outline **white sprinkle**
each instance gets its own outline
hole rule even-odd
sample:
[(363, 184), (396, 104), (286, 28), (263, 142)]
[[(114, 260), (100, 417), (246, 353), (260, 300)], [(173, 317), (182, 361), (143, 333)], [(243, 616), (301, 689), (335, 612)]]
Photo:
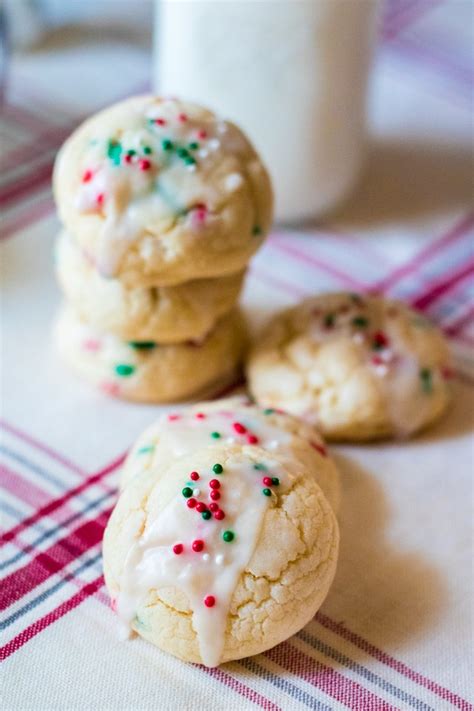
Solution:
[(353, 334), (353, 341), (359, 344), (361, 344), (363, 343), (365, 339), (363, 334), (358, 332), (357, 332)]
[(236, 438), (234, 437), (229, 437), (226, 439), (226, 443), (229, 444), (234, 444), (236, 442)]
[(193, 495), (195, 496), (199, 496), (200, 494), (200, 490), (199, 488), (195, 488), (194, 490), (193, 488)]
[(198, 151), (198, 156), (201, 158), (205, 158), (209, 155), (209, 151), (208, 150), (203, 148)]
[(220, 146), (220, 142), (218, 139), (214, 138), (210, 140), (209, 140), (207, 145), (208, 145), (209, 150), (214, 151), (218, 150), (218, 149)]
[(380, 365), (375, 366), (375, 373), (380, 377), (385, 377), (388, 371), (388, 369), (387, 365), (382, 364), (378, 364)]
[(192, 164), (187, 165), (187, 168), (189, 172), (195, 172), (196, 170), (196, 164), (194, 163)]
[(279, 444), (277, 440), (273, 440), (269, 442), (266, 447), (270, 450), (274, 450), (278, 448)]
[(217, 554), (215, 558), (215, 563), (218, 565), (222, 565), (224, 562), (224, 555), (222, 554)]
[(217, 127), (217, 131), (219, 134), (223, 134), (227, 132), (228, 128), (227, 123), (224, 121), (222, 121), (218, 123)]
[(239, 188), (243, 183), (243, 176), (239, 173), (231, 173), (226, 177), (225, 182), (225, 187), (228, 192), (233, 192)]
[(207, 553), (205, 553), (204, 555), (203, 553), (202, 559), (205, 563), (206, 562), (210, 560), (210, 555)]

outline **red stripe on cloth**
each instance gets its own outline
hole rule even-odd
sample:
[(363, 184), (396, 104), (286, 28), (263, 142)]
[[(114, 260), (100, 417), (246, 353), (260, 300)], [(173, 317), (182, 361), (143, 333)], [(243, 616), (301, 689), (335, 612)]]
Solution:
[(303, 297), (309, 295), (307, 291), (297, 286), (274, 276), (252, 263), (248, 270), (250, 277), (265, 283), (276, 291), (284, 291), (291, 295), (296, 299), (300, 299)]
[(44, 504), (50, 498), (47, 492), (39, 488), (28, 479), (23, 478), (20, 474), (3, 464), (0, 464), (1, 483), (3, 488), (14, 496), (20, 501), (27, 504), (32, 507), (36, 508), (40, 504)]
[(474, 307), (472, 305), (465, 314), (464, 313), (458, 317), (448, 325), (445, 331), (448, 335), (454, 336), (458, 334), (467, 324), (469, 324), (474, 317)]
[(0, 611), (4, 610), (11, 605), (19, 600), (36, 587), (44, 582), (50, 577), (59, 572), (74, 560), (82, 555), (101, 541), (107, 521), (112, 509), (110, 508), (103, 512), (95, 519), (84, 522), (67, 536), (58, 541), (45, 551), (40, 553), (27, 564), (4, 578), (0, 590)]
[(123, 462), (126, 455), (124, 454), (118, 458), (103, 469), (89, 477), (79, 485), (69, 490), (59, 497), (51, 501), (2, 535), (0, 539), (0, 546), (12, 540), (21, 532), (45, 516), (49, 515), (56, 510), (61, 507), (68, 501), (79, 494), (83, 492), (117, 469)]
[(378, 282), (371, 287), (371, 291), (384, 291), (391, 287), (406, 276), (414, 272), (429, 259), (464, 236), (468, 231), (474, 227), (474, 214), (470, 214), (461, 220), (443, 236), (423, 249), (410, 261), (397, 268), (383, 279)]
[(52, 126), (36, 135), (32, 141), (16, 147), (10, 151), (5, 152), (1, 159), (1, 163), (2, 171), (8, 171), (20, 163), (23, 165), (26, 161), (30, 161), (38, 158), (45, 153), (58, 148), (62, 142), (66, 139), (76, 125), (76, 121), (67, 126), (62, 127)]
[(316, 616), (316, 620), (323, 626), (342, 637), (390, 668), (427, 689), (444, 700), (448, 701), (455, 706), (463, 711), (472, 711), (472, 707), (470, 703), (464, 699), (448, 689), (422, 675), (377, 647), (359, 635), (346, 628), (343, 624), (337, 623), (319, 611)]
[(0, 239), (6, 239), (34, 222), (46, 216), (54, 211), (54, 205), (51, 194), (49, 192), (46, 196), (40, 199), (31, 206), (26, 206), (20, 209), (11, 219), (1, 222)]
[(222, 682), (224, 685), (235, 691), (247, 699), (253, 702), (267, 711), (281, 711), (281, 707), (280, 707), (271, 701), (225, 672), (219, 668), (211, 668), (202, 667), (203, 671)]
[(26, 643), (51, 624), (56, 621), (79, 605), (86, 599), (97, 592), (101, 588), (104, 583), (103, 575), (82, 587), (75, 595), (52, 611), (29, 626), (0, 649), (0, 660), (4, 660), (12, 654), (17, 651)]
[(263, 654), (286, 670), (314, 686), (354, 711), (396, 711), (396, 708), (358, 683), (346, 677), (334, 669), (326, 666), (312, 657), (286, 642), (284, 642)]
[(4, 207), (11, 202), (20, 199), (31, 192), (50, 183), (52, 174), (53, 162), (49, 156), (46, 164), (34, 169), (31, 173), (28, 173), (0, 190), (0, 205)]
[(474, 273), (474, 261), (472, 261), (448, 275), (444, 274), (439, 280), (432, 285), (429, 291), (411, 301), (413, 307), (423, 310), (429, 307), (431, 304), (453, 288), (458, 283)]

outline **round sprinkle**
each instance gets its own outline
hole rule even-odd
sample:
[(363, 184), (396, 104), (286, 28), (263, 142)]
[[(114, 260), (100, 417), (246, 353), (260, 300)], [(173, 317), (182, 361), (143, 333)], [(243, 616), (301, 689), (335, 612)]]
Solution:
[(199, 144), (196, 142), (191, 142), (189, 145), (189, 149), (192, 150), (197, 150), (199, 148)]
[(152, 148), (149, 146), (145, 146), (143, 149), (144, 154), (149, 155), (152, 153)]
[(259, 441), (258, 437), (256, 435), (250, 434), (248, 435), (247, 436), (247, 442), (250, 444), (257, 444)]
[(268, 488), (263, 488), (262, 491), (263, 495), (267, 496), (267, 497), (271, 496), (272, 493), (270, 489)]
[(274, 413), (276, 411), (272, 408), (267, 408), (263, 410), (263, 414), (266, 415), (270, 415)]
[(195, 508), (197, 504), (197, 502), (195, 498), (189, 498), (186, 503), (189, 508)]
[(198, 502), (196, 505), (196, 510), (200, 513), (202, 513), (207, 510), (207, 508), (206, 504), (202, 502)]
[(131, 375), (135, 372), (135, 366), (127, 364), (118, 364), (115, 368), (115, 373), (121, 377), (127, 377)]
[(174, 146), (173, 142), (172, 141), (168, 139), (164, 139), (162, 142), (162, 146), (163, 150), (168, 151), (169, 151), (173, 150)]
[(383, 332), (379, 331), (375, 333), (374, 332), (372, 346), (374, 350), (380, 350), (387, 347), (389, 342), (387, 336)]
[(166, 125), (166, 120), (162, 118), (157, 118), (153, 120), (156, 125), (162, 126)]
[(207, 137), (207, 133), (204, 129), (200, 129), (197, 133), (198, 138), (202, 140), (203, 140)]
[(138, 163), (140, 170), (145, 171), (149, 170), (151, 167), (151, 162), (147, 159), (143, 159), (145, 158), (138, 160)]
[(191, 488), (186, 486), (182, 489), (182, 493), (183, 497), (188, 498), (189, 498), (192, 496), (192, 492), (193, 493)]
[(210, 511), (214, 513), (219, 510), (219, 506), (217, 503), (213, 502), (212, 501), (209, 505), (209, 507)]
[(200, 479), (199, 475), (197, 471), (192, 471), (190, 474), (190, 479), (194, 481), (196, 481)]
[(89, 182), (92, 179), (93, 175), (93, 174), (91, 170), (86, 170), (83, 174), (82, 178), (82, 182), (85, 183)]
[(272, 478), (267, 476), (265, 476), (262, 481), (262, 482), (264, 485), (264, 486), (268, 487), (272, 485)]
[(216, 600), (214, 596), (213, 595), (209, 595), (204, 598), (204, 605), (209, 608), (213, 607), (215, 604)]
[(193, 491), (193, 495), (197, 497), (200, 493), (200, 489), (198, 488), (194, 488)]
[(219, 500), (221, 495), (220, 495), (220, 491), (212, 489), (209, 495), (212, 500)]
[(227, 530), (223, 532), (222, 537), (224, 541), (229, 543), (233, 541), (235, 537), (235, 536), (234, 532), (230, 530)]
[(204, 510), (201, 515), (204, 520), (208, 520), (210, 519), (212, 515), (210, 510)]
[(365, 328), (368, 326), (369, 322), (367, 318), (361, 316), (357, 316), (352, 319), (352, 325), (357, 328)]
[(219, 509), (215, 511), (214, 516), (217, 520), (222, 520), (225, 518), (225, 514), (223, 510), (221, 509)]
[(181, 416), (178, 414), (169, 414), (168, 416), (168, 420), (170, 421), (174, 421), (179, 420)]
[(223, 473), (224, 470), (222, 465), (219, 463), (217, 463), (213, 465), (212, 469), (214, 473), (219, 474)]
[(279, 478), (275, 477), (272, 477), (272, 485), (277, 486), (279, 486), (280, 482)]
[(245, 426), (238, 422), (234, 422), (233, 425), (234, 430), (239, 434), (244, 434), (247, 432), (247, 428)]
[(204, 546), (204, 542), (200, 539), (197, 539), (192, 542), (192, 547), (193, 551), (197, 552), (201, 552), (203, 550)]
[(219, 432), (215, 431), (211, 433), (210, 437), (214, 439), (218, 439), (222, 436), (221, 435)]
[(198, 413), (196, 413), (195, 417), (198, 419), (205, 419), (206, 417), (206, 415), (204, 413), (200, 412)]
[(188, 116), (184, 113), (180, 113), (178, 116), (178, 120), (183, 123), (184, 121), (185, 123), (188, 119)]
[(98, 205), (103, 205), (105, 197), (103, 193), (101, 193), (97, 195), (96, 201)]
[(209, 487), (212, 489), (219, 489), (221, 485), (220, 481), (216, 479), (212, 479), (209, 483)]
[(333, 327), (335, 323), (335, 318), (334, 314), (326, 314), (323, 321), (324, 323), (324, 327), (329, 329)]
[(253, 468), (258, 471), (266, 471), (267, 469), (266, 465), (262, 463), (256, 463)]
[(173, 546), (173, 553), (177, 555), (179, 555), (184, 552), (183, 551), (184, 549), (183, 544), (179, 543), (178, 543)]

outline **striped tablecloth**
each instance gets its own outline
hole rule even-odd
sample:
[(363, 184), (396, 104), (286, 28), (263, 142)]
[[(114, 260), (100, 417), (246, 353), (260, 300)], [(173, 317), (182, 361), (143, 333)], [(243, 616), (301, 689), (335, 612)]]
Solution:
[(211, 670), (181, 663), (141, 641), (120, 642), (103, 584), (100, 546), (103, 530), (116, 496), (117, 473), (128, 446), (159, 410), (109, 400), (74, 379), (59, 363), (50, 342), (50, 327), (59, 298), (52, 274), (51, 247), (58, 225), (50, 193), (51, 166), (56, 150), (81, 117), (118, 97), (145, 89), (149, 80), (150, 55), (140, 46), (119, 44), (105, 37), (82, 44), (56, 42), (11, 61), (2, 128), (0, 195), (4, 240), (2, 244), (2, 441), (0, 451), (2, 478), (1, 651), (4, 658), (3, 709), (47, 709), (267, 709), (471, 709), (472, 621), (472, 536), (472, 389), (474, 214), (469, 212), (472, 164), (469, 149), (472, 127), (472, 5), (471, 1), (399, 0), (386, 5), (371, 98), (372, 147), (365, 176), (355, 197), (333, 219), (305, 232), (276, 230), (253, 262), (243, 299), (256, 325), (275, 309), (323, 289), (377, 290), (405, 299), (437, 321), (451, 339), (458, 366), (453, 407), (448, 417), (431, 431), (407, 444), (333, 448), (343, 473), (344, 493), (341, 514), (342, 547), (337, 579), (323, 608), (303, 631), (266, 654)]

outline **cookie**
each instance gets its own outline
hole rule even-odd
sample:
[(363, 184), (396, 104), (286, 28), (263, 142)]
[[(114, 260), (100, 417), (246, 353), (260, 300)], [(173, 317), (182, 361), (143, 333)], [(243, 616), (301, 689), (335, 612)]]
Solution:
[(426, 427), (441, 416), (449, 401), (448, 379), (450, 375), (448, 347), (441, 333), (420, 314), (401, 303), (378, 297), (344, 293), (328, 293), (308, 299), (276, 316), (264, 331), (249, 355), (247, 369), (250, 391), (262, 406), (282, 408), (316, 425), (326, 438), (358, 441), (384, 438), (392, 436), (406, 437)]
[(82, 321), (71, 308), (64, 308), (59, 317), (56, 330), (56, 339), (60, 354), (76, 371), (109, 395), (142, 402), (169, 402), (212, 392), (231, 383), (237, 375), (246, 342), (245, 325), (239, 311), (235, 310), (221, 319), (204, 341), (162, 345), (153, 342), (139, 341), (127, 342), (105, 332), (98, 331)]
[(251, 144), (237, 127), (195, 104), (148, 95), (129, 99), (100, 112), (81, 125), (64, 144), (57, 158), (54, 171), (54, 193), (60, 217), (66, 227), (103, 276), (120, 278), (127, 286), (170, 285), (198, 278), (216, 277), (242, 271), (265, 237), (272, 219), (272, 192), (268, 174)]
[(112, 333), (123, 340), (156, 341), (163, 344), (202, 339), (210, 332), (218, 319), (232, 309), (238, 299), (244, 280), (244, 271), (218, 278), (194, 280), (172, 287), (138, 287), (127, 290), (119, 279), (107, 279), (101, 276), (66, 232), (62, 233), (57, 241), (56, 250), (56, 272), (63, 292), (78, 314), (95, 328)]
[[(235, 396), (217, 401), (196, 404), (171, 413), (164, 414), (142, 434), (131, 451), (122, 469), (121, 480), (122, 489), (136, 476), (148, 475), (155, 476), (163, 470), (168, 462), (218, 443), (228, 445), (251, 443), (258, 446), (271, 454), (275, 454), (282, 460), (296, 461), (309, 473), (313, 474), (334, 511), (339, 510), (340, 488), (338, 471), (316, 429), (311, 425), (280, 411), (264, 409), (252, 404), (246, 396)], [(266, 476), (263, 468), (261, 476)]]
[[(162, 649), (185, 661), (201, 663), (212, 667), (224, 662), (260, 653), (291, 636), (311, 620), (326, 596), (336, 570), (339, 536), (335, 515), (312, 474), (297, 465), (255, 445), (221, 445), (203, 449), (169, 462), (155, 477), (135, 477), (123, 491), (106, 528), (103, 547), (105, 580), (124, 631), (132, 631)], [(261, 464), (272, 483), (263, 482)]]

